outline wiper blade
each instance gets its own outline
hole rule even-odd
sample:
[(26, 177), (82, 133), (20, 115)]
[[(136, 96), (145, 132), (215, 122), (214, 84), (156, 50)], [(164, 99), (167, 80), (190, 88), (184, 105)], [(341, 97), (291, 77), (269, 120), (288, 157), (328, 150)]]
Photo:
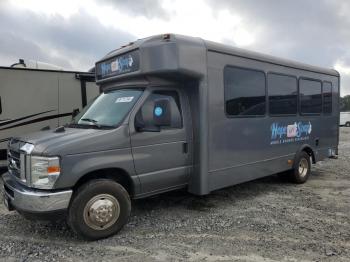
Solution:
[(80, 119), (80, 120), (93, 123), (97, 123), (98, 121), (93, 119), (87, 118), (84, 118)]
[(92, 126), (97, 128), (101, 128), (101, 125), (97, 124), (98, 121), (93, 119), (87, 118), (83, 118), (78, 121), (85, 121), (91, 123), (89, 126)]
[(82, 128), (84, 129), (89, 128), (106, 129), (110, 129), (114, 128), (114, 126), (104, 125), (97, 124), (92, 122), (89, 122), (92, 124), (86, 124), (72, 123), (68, 124), (68, 127), (73, 128)]

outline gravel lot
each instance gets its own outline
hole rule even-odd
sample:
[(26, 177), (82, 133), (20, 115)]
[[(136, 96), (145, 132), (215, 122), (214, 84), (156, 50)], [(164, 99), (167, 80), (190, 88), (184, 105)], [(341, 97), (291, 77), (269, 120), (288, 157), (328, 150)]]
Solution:
[(312, 176), (306, 184), (296, 185), (283, 182), (276, 176), (266, 178), (221, 190), (204, 197), (196, 197), (182, 191), (174, 192), (143, 200), (134, 201), (132, 216), (128, 225), (116, 236), (96, 242), (87, 242), (77, 239), (70, 231), (64, 223), (29, 222), (15, 212), (7, 212), (4, 206), (0, 203), (0, 261), (176, 261), (180, 260), (193, 261), (350, 261), (350, 128), (341, 128), (340, 159), (321, 162), (313, 167)]

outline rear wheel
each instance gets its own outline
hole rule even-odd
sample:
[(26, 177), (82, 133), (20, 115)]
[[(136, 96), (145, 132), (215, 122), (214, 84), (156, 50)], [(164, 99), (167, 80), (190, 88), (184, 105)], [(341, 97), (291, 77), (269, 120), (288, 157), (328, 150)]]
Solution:
[(350, 127), (350, 122), (346, 122), (345, 126), (348, 127)]
[(292, 169), (289, 175), (289, 176), (292, 181), (293, 182), (301, 184), (302, 183), (306, 182), (310, 175), (311, 171), (311, 166), (310, 155), (304, 151), (301, 151), (296, 157), (293, 170)]
[(82, 237), (90, 240), (94, 240), (108, 237), (118, 232), (127, 222), (130, 215), (131, 207), (131, 203), (130, 198), (126, 190), (119, 184), (111, 180), (103, 179), (99, 179), (97, 180), (92, 180), (80, 187), (75, 194), (70, 206), (68, 214), (68, 223), (74, 232), (75, 232)]

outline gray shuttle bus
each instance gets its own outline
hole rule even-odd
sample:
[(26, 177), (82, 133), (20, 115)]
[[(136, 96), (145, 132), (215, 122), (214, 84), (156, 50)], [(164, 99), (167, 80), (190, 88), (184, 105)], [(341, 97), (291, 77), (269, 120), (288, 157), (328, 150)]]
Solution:
[(70, 124), (50, 131), (43, 131), (15, 138), (10, 141), (8, 147), (8, 172), (3, 177), (4, 182), (5, 202), (10, 210), (16, 209), (25, 216), (32, 215), (40, 216), (60, 212), (66, 216), (68, 223), (77, 234), (89, 239), (97, 239), (107, 237), (119, 231), (127, 221), (131, 210), (131, 199), (141, 198), (168, 191), (183, 188), (196, 195), (204, 195), (221, 188), (282, 172), (296, 183), (304, 183), (309, 176), (312, 163), (337, 155), (339, 130), (339, 74), (335, 71), (276, 58), (196, 38), (169, 34), (142, 39), (111, 52), (96, 63), (96, 80), (102, 91), (101, 95), (75, 116)]

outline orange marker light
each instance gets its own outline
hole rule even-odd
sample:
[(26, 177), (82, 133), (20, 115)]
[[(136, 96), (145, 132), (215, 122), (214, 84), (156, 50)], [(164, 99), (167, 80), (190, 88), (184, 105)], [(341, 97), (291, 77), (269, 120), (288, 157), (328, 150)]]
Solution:
[(47, 168), (48, 173), (59, 173), (60, 171), (60, 167), (58, 166), (51, 166)]

